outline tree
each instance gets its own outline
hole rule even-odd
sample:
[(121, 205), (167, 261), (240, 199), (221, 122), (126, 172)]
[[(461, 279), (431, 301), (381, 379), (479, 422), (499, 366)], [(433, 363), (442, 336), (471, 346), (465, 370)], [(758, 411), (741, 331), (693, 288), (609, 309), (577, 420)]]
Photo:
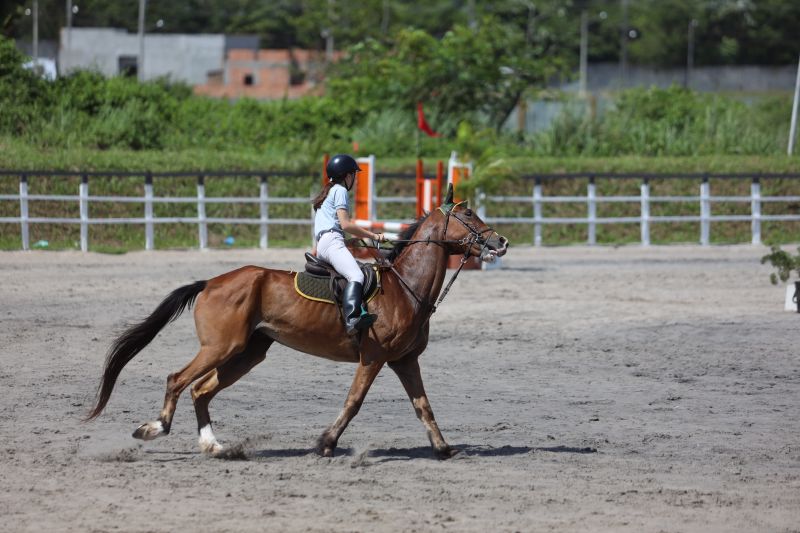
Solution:
[(328, 86), (332, 97), (350, 101), (354, 108), (360, 104), (365, 111), (394, 107), (411, 111), (417, 101), (423, 101), (440, 115), (458, 119), (482, 117), (490, 126), (499, 129), (524, 92), (531, 87), (542, 87), (549, 78), (564, 67), (566, 61), (548, 45), (526, 42), (525, 34), (512, 26), (503, 26), (495, 17), (486, 17), (475, 30), (458, 24), (439, 40), (422, 30), (410, 29), (400, 31), (392, 43), (386, 44), (370, 39), (351, 48), (345, 58), (333, 70)]

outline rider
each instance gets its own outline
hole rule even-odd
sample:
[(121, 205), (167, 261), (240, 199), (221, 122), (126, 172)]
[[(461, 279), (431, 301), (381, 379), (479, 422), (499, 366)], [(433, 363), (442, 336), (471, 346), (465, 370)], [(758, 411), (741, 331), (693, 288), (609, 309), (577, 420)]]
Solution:
[(345, 317), (345, 325), (348, 335), (354, 335), (372, 325), (376, 319), (376, 315), (370, 314), (362, 307), (362, 294), (364, 275), (351, 253), (345, 246), (344, 233), (381, 242), (386, 240), (382, 233), (375, 234), (359, 226), (350, 218), (348, 208), (349, 204), (348, 193), (356, 180), (356, 172), (361, 170), (353, 157), (345, 154), (339, 154), (330, 159), (326, 167), (328, 182), (312, 202), (315, 211), (314, 226), (316, 256), (331, 264), (348, 281), (343, 296), (343, 309)]

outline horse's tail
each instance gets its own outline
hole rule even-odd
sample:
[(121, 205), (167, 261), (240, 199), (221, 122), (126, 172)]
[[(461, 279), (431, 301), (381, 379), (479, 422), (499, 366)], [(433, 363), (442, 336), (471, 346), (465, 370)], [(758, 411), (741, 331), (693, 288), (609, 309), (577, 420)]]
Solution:
[(124, 366), (134, 358), (141, 350), (145, 348), (166, 325), (179, 317), (186, 307), (191, 307), (197, 295), (205, 289), (207, 281), (197, 281), (196, 282), (176, 289), (160, 303), (150, 316), (140, 323), (130, 327), (117, 338), (112, 345), (107, 355), (101, 383), (98, 389), (96, 403), (93, 409), (85, 419), (90, 420), (98, 416), (107, 404), (116, 381)]

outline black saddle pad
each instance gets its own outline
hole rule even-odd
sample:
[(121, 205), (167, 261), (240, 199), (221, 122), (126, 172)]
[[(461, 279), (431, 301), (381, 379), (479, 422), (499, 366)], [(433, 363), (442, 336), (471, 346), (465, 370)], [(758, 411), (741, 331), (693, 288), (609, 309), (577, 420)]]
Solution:
[[(339, 275), (333, 276), (327, 275), (321, 276), (307, 272), (297, 272), (295, 279), (295, 292), (308, 299), (333, 304), (340, 304), (344, 287), (347, 282), (345, 278)], [(380, 280), (380, 274), (374, 264), (358, 262), (365, 277), (363, 300), (366, 304), (377, 294)]]

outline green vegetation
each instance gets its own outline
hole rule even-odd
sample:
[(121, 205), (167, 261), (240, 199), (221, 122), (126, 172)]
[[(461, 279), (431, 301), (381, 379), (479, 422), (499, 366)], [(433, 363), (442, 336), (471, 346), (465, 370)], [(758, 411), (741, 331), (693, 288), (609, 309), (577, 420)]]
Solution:
[[(564, 55), (573, 67), (577, 67), (580, 12), (585, 9), (590, 17), (589, 61), (618, 61), (620, 52), (620, 29), (626, 17), (619, 0), (499, 0), (485, 1), (463, 0), (428, 0), (424, 2), (400, 0), (331, 1), (327, 0), (182, 0), (178, 2), (148, 1), (146, 23), (152, 29), (158, 19), (164, 21), (163, 31), (173, 33), (217, 33), (258, 35), (265, 48), (301, 47), (320, 50), (324, 48), (322, 29), (330, 32), (338, 48), (344, 48), (367, 39), (387, 40), (404, 28), (413, 27), (439, 38), (456, 25), (479, 26), (485, 17), (495, 17), (511, 32), (522, 31), (531, 43), (550, 49), (550, 55)], [(637, 30), (637, 38), (628, 41), (628, 56), (632, 63), (667, 66), (683, 65), (686, 58), (688, 22), (695, 19), (697, 65), (741, 64), (780, 65), (797, 63), (796, 35), (800, 22), (800, 3), (789, 0), (637, 0), (628, 2), (627, 17), (629, 27)], [(72, 18), (73, 25), (79, 27), (114, 27), (136, 32), (138, 1), (79, 0), (80, 11)], [(0, 5), (0, 35), (30, 40), (31, 29), (30, 18), (24, 14), (31, 0), (4, 0)], [(57, 39), (60, 28), (66, 26), (64, 0), (38, 0), (40, 39)]]
[[(431, 1), (424, 6), (369, 0), (340, 15), (333, 27), (339, 49), (348, 44), (344, 57), (327, 74), (327, 96), (265, 102), (243, 99), (233, 102), (195, 96), (189, 87), (163, 79), (142, 84), (127, 78), (105, 78), (93, 72), (78, 72), (50, 83), (21, 67), (25, 59), (8, 39), (0, 38), (0, 168), (22, 170), (205, 172), (291, 170), (303, 172), (300, 178), (270, 177), (270, 196), (303, 197), (316, 188), (323, 154), (347, 151), (376, 155), (380, 172), (412, 171), (419, 155), (429, 173), (454, 150), (476, 164), (476, 172), (463, 194), (480, 185), (485, 191), (529, 197), (532, 183), (521, 176), (536, 174), (626, 172), (633, 178), (596, 181), (599, 196), (638, 195), (642, 173), (800, 173), (799, 159), (784, 156), (791, 105), (787, 94), (745, 102), (730, 95), (696, 93), (682, 89), (634, 89), (613, 95), (612, 105), (602, 106), (545, 90), (546, 80), (569, 74), (577, 57), (577, 13), (608, 8), (608, 23), (593, 22), (590, 49), (594, 59), (613, 60), (618, 46), (619, 3), (537, 1), (469, 3)], [(750, 2), (717, 2), (727, 9), (708, 9), (691, 0), (643, 1), (631, 6), (630, 20), (645, 36), (628, 44), (630, 59), (668, 65), (677, 62), (688, 18), (698, 19), (698, 62), (784, 62), (780, 44), (793, 35), (800, 9), (766, 0), (755, 10)], [(331, 22), (328, 1), (270, 3), (230, 0), (223, 9), (213, 0), (193, 3), (191, 17), (179, 3), (152, 3), (150, 15), (173, 21), (169, 31), (255, 32), (273, 36), (263, 46), (319, 46), (319, 28)], [(566, 109), (548, 130), (526, 136), (501, 129), (518, 100), (531, 97), (561, 99)], [(143, 226), (95, 225), (89, 229), (92, 250), (118, 251), (144, 247)], [(126, 25), (135, 3), (98, 2), (80, 5), (94, 25)], [(207, 196), (257, 196), (258, 177), (207, 178)], [(49, 249), (76, 248), (78, 225), (33, 225), (31, 241), (47, 240)], [(209, 245), (221, 248), (230, 235), (237, 247), (258, 244), (258, 225), (209, 226)], [(156, 247), (196, 247), (196, 225), (160, 224), (156, 226)], [(698, 242), (698, 223), (659, 223), (652, 226), (652, 242)], [(91, 194), (142, 196), (143, 178), (90, 179)], [(80, 177), (30, 177), (30, 193), (76, 195)], [(651, 195), (698, 195), (698, 179), (651, 179)], [(561, 225), (544, 227), (545, 244), (586, 242), (586, 225)], [(599, 243), (639, 242), (639, 225), (598, 225)], [(800, 223), (764, 223), (761, 230), (766, 243), (800, 241)], [(306, 245), (308, 226), (270, 226), (270, 245)], [(156, 196), (193, 196), (196, 177), (155, 179)], [(31, 216), (77, 217), (78, 202), (32, 201)], [(712, 224), (712, 242), (749, 242), (749, 223)], [(91, 203), (91, 217), (141, 217), (142, 204)], [(584, 195), (587, 179), (546, 181), (545, 195)], [(208, 216), (258, 218), (257, 205), (209, 205)], [(711, 179), (713, 195), (748, 196), (749, 180)], [(653, 216), (697, 215), (700, 207), (694, 201), (652, 205)], [(763, 195), (797, 194), (798, 180), (764, 178)], [(737, 28), (742, 16), (757, 23), (738, 29), (739, 40), (714, 43), (704, 29)], [(380, 179), (379, 195), (414, 195), (411, 180)], [(598, 204), (599, 217), (637, 216), (637, 203)], [(491, 216), (532, 216), (531, 203), (490, 205)], [(20, 1), (0, 8), (5, 34), (18, 34)], [(545, 205), (545, 217), (584, 216), (584, 203)], [(310, 218), (308, 205), (272, 205), (270, 217)], [(424, 102), (428, 122), (442, 136), (434, 139), (418, 133), (415, 112), (417, 102)], [(0, 249), (19, 248), (19, 227), (0, 223)], [(156, 216), (195, 216), (194, 204), (156, 205)], [(41, 0), (43, 37), (56, 26), (63, 9), (47, 9), (48, 0)], [(414, 209), (404, 204), (380, 206), (381, 218), (412, 218)], [(532, 242), (532, 227), (511, 225), (499, 228), (515, 242)], [(748, 203), (714, 203), (713, 214), (747, 215)], [(764, 204), (763, 213), (800, 213), (798, 205)], [(0, 177), (0, 195), (18, 191), (18, 176)], [(19, 216), (15, 202), (0, 202), (0, 216)], [(376, 22), (376, 5), (389, 6)], [(650, 34), (667, 44), (654, 48)]]
[(794, 255), (781, 249), (779, 246), (772, 246), (770, 253), (762, 257), (761, 261), (762, 265), (768, 262), (778, 271), (770, 275), (770, 279), (773, 284), (778, 284), (779, 280), (785, 283), (790, 277), (793, 271), (800, 282), (800, 248), (798, 248), (798, 254)]

